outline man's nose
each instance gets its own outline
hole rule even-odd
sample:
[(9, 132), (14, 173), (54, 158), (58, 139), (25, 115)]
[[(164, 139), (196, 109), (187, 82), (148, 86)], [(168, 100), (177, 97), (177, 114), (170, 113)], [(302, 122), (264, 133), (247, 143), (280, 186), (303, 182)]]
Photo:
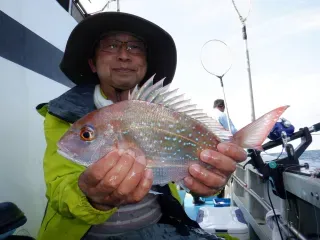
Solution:
[(125, 45), (122, 45), (120, 49), (119, 48), (118, 58), (119, 60), (124, 61), (130, 61), (131, 59), (130, 60), (130, 55), (127, 50)]

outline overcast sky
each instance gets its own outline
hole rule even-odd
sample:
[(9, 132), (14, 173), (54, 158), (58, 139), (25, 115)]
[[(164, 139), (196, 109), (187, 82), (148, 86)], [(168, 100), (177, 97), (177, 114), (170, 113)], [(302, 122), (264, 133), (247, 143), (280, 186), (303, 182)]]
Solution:
[[(320, 0), (253, 0), (251, 6), (251, 10), (247, 20), (248, 43), (250, 55), (256, 118), (281, 105), (287, 104), (291, 106), (283, 116), (288, 119), (298, 128), (311, 125), (320, 121), (320, 108), (317, 104), (320, 98)], [(225, 89), (230, 116), (236, 127), (240, 129), (250, 122), (251, 114), (248, 79), (246, 65), (245, 44), (242, 38), (241, 24), (230, 0), (161, 0), (120, 0), (120, 11), (138, 15), (156, 23), (168, 31), (175, 39), (178, 51), (178, 63), (177, 70), (172, 86), (180, 88), (180, 93), (185, 92), (187, 96), (192, 98), (193, 102), (210, 114), (214, 99), (223, 97), (219, 80), (205, 71), (201, 64), (200, 57), (201, 48), (206, 41), (213, 39), (217, 39), (226, 43), (231, 50), (232, 56), (232, 66), (229, 72), (224, 76)], [(107, 0), (80, 0), (90, 13), (102, 8)], [(242, 14), (246, 15), (249, 5), (247, 0), (235, 0)], [(316, 135), (310, 149), (320, 149), (320, 136)], [(106, 11), (116, 11), (116, 3), (112, 2)], [(216, 56), (215, 60), (225, 56)]]

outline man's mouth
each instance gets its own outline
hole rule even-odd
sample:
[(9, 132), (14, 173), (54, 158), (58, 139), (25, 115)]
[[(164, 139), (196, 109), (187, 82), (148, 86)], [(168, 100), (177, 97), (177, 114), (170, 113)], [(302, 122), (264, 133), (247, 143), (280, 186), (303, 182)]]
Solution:
[(126, 68), (113, 68), (113, 71), (121, 73), (131, 73), (136, 71), (134, 69)]

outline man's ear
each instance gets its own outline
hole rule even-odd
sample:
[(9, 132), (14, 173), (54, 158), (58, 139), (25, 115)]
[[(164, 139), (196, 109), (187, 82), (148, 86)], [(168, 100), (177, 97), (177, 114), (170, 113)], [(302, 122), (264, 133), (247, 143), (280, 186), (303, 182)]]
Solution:
[(95, 64), (93, 60), (94, 59), (90, 59), (89, 58), (88, 63), (90, 67), (92, 72), (95, 73), (97, 72)]

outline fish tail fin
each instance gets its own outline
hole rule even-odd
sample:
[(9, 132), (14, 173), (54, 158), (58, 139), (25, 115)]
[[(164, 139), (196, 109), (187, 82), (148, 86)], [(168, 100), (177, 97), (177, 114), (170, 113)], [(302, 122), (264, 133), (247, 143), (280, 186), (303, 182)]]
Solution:
[(275, 109), (265, 114), (253, 122), (236, 132), (231, 141), (241, 147), (245, 148), (249, 148), (253, 149), (262, 150), (262, 145), (265, 140), (269, 134), (271, 130), (282, 114), (289, 106), (287, 105)]

